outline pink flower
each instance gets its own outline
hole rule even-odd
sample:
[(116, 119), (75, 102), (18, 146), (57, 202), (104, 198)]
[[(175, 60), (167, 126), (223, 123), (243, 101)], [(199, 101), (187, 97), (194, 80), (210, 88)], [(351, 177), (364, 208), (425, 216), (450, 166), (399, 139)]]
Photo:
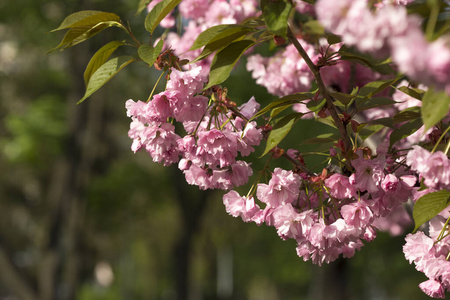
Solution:
[(225, 206), (227, 212), (234, 217), (241, 217), (244, 222), (249, 222), (254, 215), (260, 210), (259, 206), (255, 204), (253, 197), (248, 198), (246, 197), (241, 197), (236, 191), (232, 190), (223, 196), (223, 202)]
[(295, 238), (301, 234), (301, 227), (299, 223), (299, 214), (290, 203), (285, 205), (281, 205), (274, 209), (273, 213), (274, 225), (277, 230), (279, 236), (284, 239), (291, 238)]
[(356, 196), (356, 191), (354, 187), (350, 184), (348, 177), (345, 176), (338, 173), (335, 173), (325, 180), (325, 186), (329, 188), (331, 196), (335, 198), (340, 199), (352, 198)]
[(275, 208), (283, 204), (291, 203), (298, 198), (301, 181), (299, 176), (291, 171), (282, 170), (281, 168), (276, 168), (273, 173), (268, 185), (264, 184), (258, 184), (257, 192), (257, 196), (259, 200), (267, 204), (271, 207)]
[(234, 133), (226, 131), (221, 131), (217, 129), (212, 129), (209, 131), (205, 131), (198, 133), (198, 138), (197, 143), (198, 147), (197, 154), (204, 154), (205, 160), (204, 162), (213, 165), (220, 165), (220, 167), (228, 166), (235, 162), (235, 159), (237, 155), (237, 148), (238, 144), (236, 135)]
[(424, 183), (429, 187), (435, 188), (442, 187), (450, 187), (450, 161), (446, 155), (442, 151), (438, 151), (433, 153), (429, 156), (427, 162), (426, 160), (427, 167), (421, 174), (425, 179)]
[(407, 155), (406, 160), (406, 164), (410, 166), (412, 170), (417, 171), (420, 173), (427, 169), (428, 168), (427, 161), (430, 155), (431, 155), (430, 152), (423, 148), (419, 146), (413, 146), (413, 150), (410, 150)]
[(249, 164), (243, 161), (236, 161), (236, 163), (232, 164), (231, 167), (231, 181), (234, 187), (240, 186), (247, 183), (249, 178), (253, 173), (253, 172)]
[(174, 132), (175, 128), (173, 124), (167, 123), (163, 123), (159, 128), (156, 126), (150, 126), (145, 129), (143, 133), (142, 143), (145, 147), (147, 151), (152, 157), (154, 162), (162, 163), (166, 166), (178, 162), (180, 154), (178, 150), (177, 140), (181, 138)]
[(255, 115), (258, 111), (260, 107), (260, 104), (256, 101), (254, 96), (252, 96), (246, 103), (242, 104), (239, 108), (240, 113), (248, 119), (249, 119)]
[(355, 169), (355, 175), (354, 179), (355, 183), (355, 187), (362, 191), (367, 191), (371, 193), (378, 191), (380, 184), (384, 177), (385, 157), (381, 154), (376, 158), (371, 160), (363, 158), (360, 152), (360, 158), (356, 159), (351, 162), (352, 165)]
[(370, 224), (373, 220), (373, 213), (365, 201), (360, 200), (343, 206), (340, 211), (342, 216), (347, 224), (354, 226), (358, 228), (364, 228)]
[(130, 130), (128, 131), (128, 135), (133, 141), (131, 148), (131, 149), (135, 154), (142, 146), (142, 135), (146, 127), (144, 124), (139, 121), (140, 120), (134, 119), (130, 124)]
[(444, 289), (442, 285), (439, 281), (433, 279), (429, 279), (429, 280), (422, 282), (419, 286), (422, 291), (429, 296), (433, 298), (445, 299), (445, 294)]
[(205, 169), (199, 167), (193, 164), (188, 168), (182, 172), (185, 174), (185, 177), (188, 184), (195, 185), (199, 187), (202, 190), (210, 189), (212, 186), (210, 178)]
[(422, 259), (426, 255), (430, 252), (433, 247), (433, 240), (425, 235), (423, 232), (420, 231), (414, 234), (408, 234), (405, 239), (407, 243), (403, 247), (403, 251), (407, 260), (411, 263), (414, 261), (416, 263)]
[(179, 8), (180, 12), (184, 18), (189, 19), (197, 19), (205, 16), (205, 14), (207, 11), (209, 7), (210, 3), (208, 0), (187, 0), (180, 2)]

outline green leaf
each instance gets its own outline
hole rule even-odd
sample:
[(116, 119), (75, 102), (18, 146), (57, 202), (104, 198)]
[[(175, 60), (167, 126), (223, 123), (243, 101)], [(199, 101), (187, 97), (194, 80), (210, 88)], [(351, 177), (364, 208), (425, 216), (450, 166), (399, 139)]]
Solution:
[(161, 38), (155, 47), (149, 46), (151, 45), (144, 44), (139, 47), (138, 52), (139, 57), (151, 67), (154, 63), (158, 57), (162, 50), (164, 42)]
[(413, 120), (418, 119), (420, 119), (421, 116), (420, 111), (420, 107), (410, 107), (400, 112), (396, 115), (393, 118), (393, 124), (397, 124)]
[(77, 27), (92, 27), (100, 23), (109, 22), (122, 22), (119, 16), (113, 13), (109, 13), (100, 11), (85, 10), (87, 11), (82, 11), (72, 14), (65, 18), (65, 19), (58, 28), (52, 30), (52, 32), (64, 29), (72, 28)]
[(356, 95), (352, 95), (344, 93), (338, 92), (333, 92), (329, 94), (336, 100), (343, 104), (344, 106), (348, 106), (356, 97)]
[(109, 27), (116, 26), (121, 26), (121, 24), (117, 22), (113, 21), (109, 22), (103, 22), (99, 23), (94, 26), (90, 27), (89, 26), (79, 27), (70, 28), (59, 45), (51, 50), (50, 49), (49, 53), (56, 50), (61, 48), (64, 49), (71, 47), (88, 39), (94, 36), (105, 29)]
[(389, 59), (382, 61), (377, 60), (372, 57), (368, 55), (362, 54), (350, 48), (343, 46), (339, 51), (340, 56), (342, 60), (345, 60), (355, 62), (370, 68), (379, 73), (383, 75), (388, 75), (395, 74), (394, 70), (391, 66), (391, 60)]
[(442, 120), (447, 114), (449, 110), (450, 101), (450, 97), (443, 91), (434, 91), (431, 87), (424, 95), (422, 101), (422, 107), (421, 111), (423, 122), (425, 126), (425, 131), (426, 131)]
[(85, 94), (81, 100), (77, 104), (81, 103), (101, 87), (113, 77), (121, 70), (126, 66), (133, 62), (137, 60), (130, 56), (121, 56), (111, 59), (98, 68), (92, 75), (87, 86)]
[(398, 77), (391, 79), (374, 81), (367, 84), (360, 88), (358, 94), (358, 98), (362, 97), (366, 98), (370, 98), (375, 95), (379, 93), (388, 87), (396, 82), (401, 78)]
[(421, 100), (422, 100), (423, 95), (425, 92), (426, 91), (416, 88), (410, 88), (406, 86), (400, 86), (402, 87), (398, 87), (398, 90), (416, 99)]
[(252, 46), (254, 42), (250, 40), (240, 40), (242, 41), (237, 41), (230, 44), (228, 46), (217, 52), (212, 62), (210, 72), (208, 85), (204, 88), (206, 89), (214, 85), (219, 84), (226, 80), (229, 76), (234, 66), (244, 52)]
[(337, 130), (337, 126), (336, 126), (334, 121), (331, 116), (327, 116), (326, 118), (322, 118), (320, 117), (316, 118), (316, 122), (317, 121), (321, 123), (325, 124), (333, 128), (336, 128)]
[(369, 122), (368, 124), (371, 125), (382, 125), (389, 128), (394, 128), (394, 123), (392, 118), (379, 118), (381, 119), (376, 119)]
[(358, 131), (358, 135), (364, 140), (371, 136), (372, 134), (376, 133), (385, 128), (386, 128), (386, 126), (382, 124), (370, 124), (372, 125), (366, 124), (360, 124), (362, 125), (360, 129)]
[(292, 8), (292, 4), (286, 1), (282, 0), (261, 0), (261, 7), (263, 14), (265, 22), (268, 28), (273, 34), (281, 36), (287, 38), (287, 32), (288, 18)]
[(315, 144), (332, 143), (336, 142), (340, 137), (338, 134), (334, 133), (325, 133), (327, 134), (323, 134), (319, 135), (316, 137), (308, 139), (302, 142), (301, 144)]
[(146, 8), (151, 1), (152, 0), (139, 0), (138, 8), (136, 12), (136, 15), (140, 14), (145, 8), (146, 10)]
[(148, 15), (146, 16), (145, 23), (145, 29), (152, 34), (153, 34), (153, 32), (162, 20), (182, 1), (180, 0), (163, 0), (163, 1), (155, 5)]
[[(395, 101), (390, 98), (382, 97), (375, 97), (368, 99), (364, 99), (358, 98), (356, 101), (356, 112), (360, 112), (369, 109), (383, 106), (392, 105), (396, 103)], [(360, 101), (357, 100), (362, 100)]]
[[(249, 33), (255, 31), (253, 28), (246, 27), (238, 25), (225, 25), (226, 28), (223, 28), (223, 25), (218, 25), (220, 30), (216, 30), (208, 32), (208, 30), (201, 33), (194, 43), (190, 50), (194, 50), (202, 47), (204, 42), (206, 41), (206, 44), (200, 55), (194, 60), (190, 63), (196, 62), (208, 56), (214, 52), (221, 49), (225, 47), (234, 41), (238, 40), (242, 38)], [(206, 35), (204, 36), (201, 35), (206, 33)], [(213, 36), (214, 32), (217, 35)], [(215, 27), (209, 28), (211, 29)], [(212, 36), (212, 38), (208, 38)]]
[(317, 91), (313, 91), (315, 92), (309, 92), (297, 93), (289, 95), (283, 97), (273, 101), (253, 116), (250, 120), (253, 120), (268, 112), (269, 111), (277, 108), (286, 106), (290, 106), (297, 103), (301, 103), (303, 100), (307, 100), (312, 99), (315, 95)]
[(391, 146), (396, 142), (412, 134), (418, 130), (423, 124), (421, 119), (415, 119), (403, 125), (399, 128), (393, 131), (390, 136), (390, 144)]
[(311, 20), (304, 23), (302, 28), (307, 35), (318, 35), (323, 36), (325, 32), (324, 28), (318, 20)]
[(314, 112), (318, 112), (319, 111), (323, 108), (326, 103), (326, 99), (320, 99), (322, 100), (317, 100), (309, 101), (306, 105), (308, 109)]
[(254, 30), (248, 27), (234, 24), (221, 24), (223, 25), (218, 25), (211, 27), (200, 33), (189, 50), (189, 51), (199, 49), (209, 43), (215, 40), (234, 34), (234, 33), (249, 29), (250, 30)]
[(275, 124), (273, 128), (270, 132), (267, 141), (266, 147), (264, 152), (261, 157), (265, 155), (282, 141), (284, 138), (290, 131), (295, 123), (304, 115), (300, 113), (293, 113), (284, 117)]
[(438, 214), (449, 206), (450, 202), (450, 191), (446, 190), (440, 190), (440, 191), (429, 193), (423, 196), (417, 200), (414, 206), (413, 215), (415, 226), (414, 231), (416, 231), (421, 225), (430, 220)]
[(122, 41), (112, 41), (105, 45), (101, 48), (93, 55), (86, 68), (84, 74), (84, 78), (85, 84), (87, 87), (89, 80), (94, 72), (108, 60), (112, 53), (120, 46), (124, 45), (126, 43)]

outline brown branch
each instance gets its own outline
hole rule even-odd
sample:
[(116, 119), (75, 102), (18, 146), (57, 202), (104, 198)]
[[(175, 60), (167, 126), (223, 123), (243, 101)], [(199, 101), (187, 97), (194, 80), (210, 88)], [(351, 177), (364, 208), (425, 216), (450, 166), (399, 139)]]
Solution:
[(344, 144), (345, 152), (347, 152), (351, 147), (351, 143), (345, 126), (339, 116), (335, 106), (334, 106), (332, 97), (330, 95), (321, 77), (319, 69), (312, 61), (291, 30), (288, 25), (288, 37), (297, 50), (305, 61), (309, 68), (313, 74), (318, 85), (319, 89), (323, 96), (326, 100), (326, 107), (339, 131), (341, 135)]

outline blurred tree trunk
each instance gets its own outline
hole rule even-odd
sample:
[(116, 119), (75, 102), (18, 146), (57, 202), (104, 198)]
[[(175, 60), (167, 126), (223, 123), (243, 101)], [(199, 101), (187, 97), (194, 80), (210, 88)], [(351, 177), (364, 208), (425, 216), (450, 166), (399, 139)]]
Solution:
[[(0, 279), (11, 292), (24, 300), (72, 300), (76, 298), (76, 292), (80, 282), (80, 269), (83, 265), (82, 255), (80, 248), (82, 237), (86, 189), (91, 177), (95, 170), (95, 165), (102, 142), (102, 131), (104, 127), (104, 102), (100, 92), (82, 105), (74, 105), (83, 96), (85, 88), (83, 78), (84, 69), (91, 55), (88, 44), (82, 44), (64, 53), (68, 59), (67, 73), (71, 84), (68, 91), (67, 102), (68, 132), (64, 146), (64, 152), (62, 156), (56, 157), (46, 172), (49, 176), (38, 180), (44, 193), (42, 201), (46, 212), (44, 216), (40, 215), (35, 216), (33, 211), (28, 212), (32, 218), (36, 218), (35, 222), (42, 223), (44, 236), (38, 240), (37, 249), (39, 253), (39, 258), (33, 274), (25, 272), (14, 264), (12, 256), (18, 249), (8, 249), (7, 242), (0, 243)], [(65, 6), (65, 15), (84, 9), (88, 9), (86, 1), (78, 1)]]
[(97, 157), (101, 142), (101, 131), (104, 126), (102, 117), (104, 108), (104, 102), (98, 94), (81, 105), (75, 106), (76, 101), (81, 98), (84, 92), (83, 72), (90, 55), (87, 45), (79, 45), (76, 51), (69, 51), (72, 89), (68, 98), (69, 133), (66, 144), (66, 155), (55, 163), (53, 177), (48, 189), (49, 202), (54, 204), (54, 211), (49, 222), (48, 237), (45, 247), (44, 256), (39, 277), (40, 299), (47, 299), (70, 300), (75, 299), (76, 292), (79, 282), (81, 261), (80, 244), (83, 229), (85, 192), (91, 176), (94, 171), (94, 164)]
[(186, 181), (181, 171), (176, 168), (172, 168), (172, 176), (174, 179), (176, 190), (175, 198), (179, 205), (181, 216), (181, 222), (180, 235), (174, 249), (174, 265), (173, 269), (175, 281), (176, 293), (176, 300), (185, 300), (189, 299), (189, 293), (190, 258), (193, 245), (193, 240), (202, 218), (203, 213), (205, 209), (208, 192), (198, 190), (198, 187), (189, 186)]
[(348, 264), (347, 260), (343, 258), (341, 258), (329, 264), (320, 267), (316, 266), (313, 266), (315, 270), (313, 273), (312, 283), (309, 294), (309, 299), (318, 300), (327, 300), (331, 299), (336, 300), (347, 300), (352, 299), (351, 294), (348, 288)]

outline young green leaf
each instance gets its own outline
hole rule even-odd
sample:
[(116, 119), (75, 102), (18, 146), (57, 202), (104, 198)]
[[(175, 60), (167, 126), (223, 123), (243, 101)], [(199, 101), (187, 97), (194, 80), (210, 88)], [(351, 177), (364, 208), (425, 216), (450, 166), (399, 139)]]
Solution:
[(397, 124), (413, 120), (418, 119), (420, 119), (421, 116), (420, 111), (420, 107), (414, 106), (416, 107), (411, 107), (403, 110), (401, 111), (392, 118), (393, 122), (393, 124)]
[(144, 44), (139, 47), (138, 52), (139, 57), (151, 67), (154, 63), (158, 57), (161, 52), (163, 47), (164, 41), (162, 38), (157, 44), (155, 47), (149, 46), (151, 45)]
[(421, 119), (415, 119), (403, 125), (399, 128), (394, 130), (391, 134), (390, 137), (390, 144), (391, 146), (396, 142), (412, 134), (418, 130), (423, 124)]
[(421, 226), (421, 225), (430, 220), (450, 205), (450, 191), (446, 190), (440, 190), (440, 191), (429, 193), (423, 196), (417, 200), (414, 206), (413, 212), (413, 216), (415, 224), (414, 232)]
[(386, 126), (381, 124), (372, 125), (366, 124), (362, 124), (359, 126), (361, 126), (358, 131), (358, 135), (364, 140), (365, 140), (373, 134), (378, 132), (383, 129), (387, 127)]
[(52, 30), (52, 32), (64, 29), (67, 29), (77, 27), (92, 27), (100, 23), (109, 22), (122, 22), (119, 16), (113, 13), (109, 13), (100, 11), (85, 10), (87, 11), (82, 11), (72, 14), (65, 18), (65, 19), (58, 28)]
[(368, 109), (385, 106), (395, 104), (396, 102), (390, 98), (384, 97), (373, 97), (369, 99), (365, 99), (359, 98), (356, 101), (356, 112), (360, 112)]
[(88, 64), (86, 68), (84, 73), (84, 77), (85, 85), (87, 86), (90, 78), (95, 71), (106, 62), (115, 50), (120, 46), (124, 45), (126, 43), (122, 41), (113, 41), (108, 43), (102, 47), (93, 55)]
[(381, 61), (377, 60), (370, 56), (359, 53), (350, 48), (344, 46), (339, 50), (340, 58), (344, 60), (355, 62), (370, 68), (379, 73), (383, 75), (390, 75), (395, 73), (394, 69), (390, 66), (392, 62), (388, 59), (389, 60)]
[(357, 96), (340, 92), (333, 92), (329, 94), (336, 100), (343, 104), (344, 106), (348, 106), (354, 99)]
[(324, 107), (326, 103), (326, 99), (324, 98), (322, 99), (308, 102), (306, 105), (308, 109), (314, 112), (318, 112), (319, 111)]
[(283, 107), (289, 105), (300, 103), (304, 100), (312, 99), (315, 95), (316, 91), (312, 92), (309, 92), (297, 93), (289, 95), (283, 97), (273, 101), (253, 116), (250, 120), (253, 120), (257, 118), (271, 110), (275, 109), (279, 107)]
[(199, 49), (207, 44), (225, 37), (232, 35), (236, 33), (244, 32), (244, 34), (249, 33), (247, 32), (251, 31), (255, 29), (249, 27), (240, 25), (232, 24), (222, 24), (211, 27), (200, 33), (189, 50), (189, 51)]
[(252, 46), (254, 42), (250, 40), (240, 40), (242, 41), (237, 41), (230, 44), (228, 46), (217, 52), (212, 62), (210, 72), (208, 85), (204, 88), (206, 89), (214, 85), (219, 84), (226, 80), (229, 76), (234, 66), (244, 52)]
[(92, 75), (88, 83), (85, 94), (81, 100), (77, 104), (81, 103), (101, 87), (113, 77), (121, 70), (128, 65), (137, 60), (130, 56), (122, 56), (111, 59), (98, 68)]
[(383, 125), (384, 127), (393, 128), (394, 128), (394, 123), (392, 118), (379, 118), (381, 119), (376, 119), (369, 122), (368, 124), (371, 125)]
[(381, 80), (370, 82), (359, 89), (358, 96), (358, 98), (370, 98), (378, 93), (379, 93), (388, 87), (396, 82), (401, 78), (397, 77), (396, 78), (384, 80)]
[(152, 34), (153, 34), (153, 32), (162, 20), (182, 1), (180, 0), (162, 0), (164, 1), (157, 3), (146, 17), (145, 22), (145, 29)]
[(412, 88), (405, 86), (400, 86), (402, 87), (398, 87), (398, 90), (416, 99), (421, 100), (422, 100), (423, 95), (425, 92), (426, 91), (416, 88)]
[(145, 8), (146, 10), (146, 8), (151, 1), (152, 0), (139, 0), (138, 7), (137, 12), (136, 10), (136, 15), (140, 14)]
[[(236, 25), (234, 26), (224, 29), (211, 39), (207, 43), (199, 56), (191, 62), (193, 63), (205, 58), (214, 52), (218, 50), (222, 49), (231, 43), (235, 41), (240, 40), (245, 37), (248, 33), (255, 31), (254, 29), (247, 27)], [(201, 40), (199, 43), (194, 42), (194, 44), (190, 50), (194, 50), (204, 46), (200, 44)]]
[(290, 131), (295, 123), (300, 119), (303, 114), (301, 113), (293, 113), (284, 117), (275, 124), (273, 128), (270, 132), (267, 141), (266, 147), (264, 152), (261, 157), (265, 155), (282, 141), (284, 138)]
[(450, 102), (450, 97), (443, 91), (435, 91), (431, 87), (424, 95), (422, 101), (422, 106), (421, 111), (423, 122), (425, 126), (425, 131), (426, 131), (442, 120), (447, 114), (449, 110)]
[(302, 142), (301, 144), (306, 144), (304, 145), (311, 144), (316, 144), (331, 143), (335, 143), (340, 137), (338, 134), (334, 133), (325, 133), (327, 134), (322, 134), (317, 136), (313, 138), (308, 139)]
[(49, 53), (56, 50), (61, 48), (64, 49), (71, 47), (88, 39), (94, 36), (105, 29), (112, 26), (121, 26), (121, 24), (115, 21), (109, 21), (107, 22), (102, 22), (95, 25), (91, 27), (87, 26), (70, 28), (59, 45), (51, 50), (50, 49)]
[(273, 34), (281, 36), (287, 38), (287, 32), (288, 18), (291, 11), (293, 7), (291, 3), (287, 1), (283, 0), (261, 0), (261, 7), (263, 14), (265, 22), (268, 28)]

